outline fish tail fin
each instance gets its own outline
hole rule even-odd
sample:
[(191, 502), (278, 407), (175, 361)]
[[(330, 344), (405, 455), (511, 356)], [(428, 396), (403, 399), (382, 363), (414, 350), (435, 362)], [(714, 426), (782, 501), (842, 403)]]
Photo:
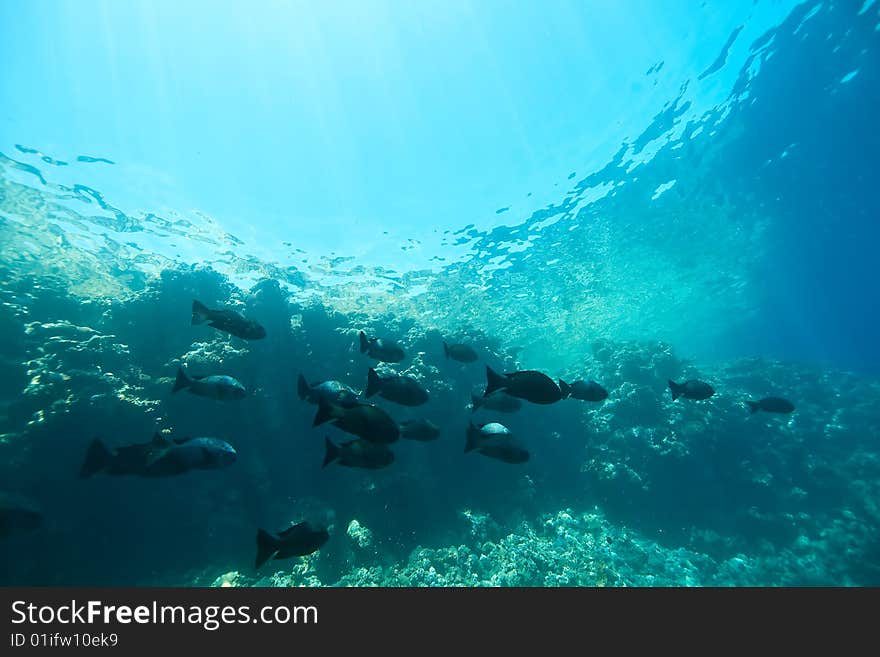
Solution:
[(262, 529), (258, 529), (257, 534), (257, 553), (254, 567), (258, 568), (270, 558), (278, 550), (278, 540), (268, 532)]
[(749, 406), (750, 412), (750, 414), (753, 414), (759, 411), (760, 405), (758, 402), (748, 401), (744, 402)]
[(483, 396), (485, 397), (489, 395), (493, 392), (507, 386), (506, 378), (502, 375), (494, 371), (489, 365), (486, 366), (487, 382), (487, 386)]
[(301, 400), (305, 400), (309, 397), (310, 387), (307, 381), (301, 372), (298, 378), (298, 394)]
[(192, 325), (200, 324), (208, 320), (210, 317), (211, 312), (209, 308), (197, 300), (193, 300), (192, 305)]
[(364, 396), (368, 398), (376, 394), (381, 389), (382, 385), (381, 379), (374, 369), (370, 368), (368, 372), (368, 382), (365, 391)]
[(321, 399), (318, 410), (313, 421), (313, 427), (318, 426), (326, 422), (333, 420), (336, 416), (336, 410), (332, 405)]
[(190, 379), (186, 374), (183, 368), (179, 367), (175, 383), (172, 389), (172, 393), (175, 393), (182, 389), (189, 387), (190, 383)]
[(482, 404), (482, 398), (477, 395), (473, 394), (471, 396), (472, 401), (471, 408), (471, 412), (476, 411)]
[(678, 384), (671, 380), (668, 380), (668, 385), (671, 392), (672, 400), (674, 401), (680, 396), (681, 392), (682, 385)]
[(563, 396), (563, 398), (568, 398), (571, 393), (571, 386), (567, 383), (561, 379), (559, 379), (558, 383)]
[(80, 477), (87, 478), (106, 468), (110, 463), (112, 459), (112, 454), (100, 439), (93, 440), (88, 449), (85, 460), (81, 468)]
[(473, 450), (477, 448), (478, 444), (478, 439), (479, 433), (473, 422), (470, 422), (468, 428), (466, 436), (466, 443), (464, 451), (465, 453)]
[(365, 354), (369, 348), (369, 342), (364, 332), (360, 330), (359, 334), (360, 352)]
[(444, 352), (446, 359), (450, 359), (450, 354), (449, 350), (448, 345), (445, 340), (443, 343)]
[(322, 466), (323, 468), (338, 459), (340, 455), (340, 448), (332, 442), (329, 438), (325, 436), (325, 454)]

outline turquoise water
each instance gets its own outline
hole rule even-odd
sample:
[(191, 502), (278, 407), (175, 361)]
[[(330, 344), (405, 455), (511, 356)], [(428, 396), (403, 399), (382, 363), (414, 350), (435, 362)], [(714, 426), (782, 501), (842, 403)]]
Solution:
[[(876, 585), (880, 579), (878, 317), (876, 164), (880, 15), (874, 2), (372, 2), (300, 3), (44, 2), (0, 6), (0, 323), (0, 443), (5, 511), (2, 582), (23, 584), (446, 585)], [(326, 435), (337, 444), (353, 437), (331, 423), (312, 427), (317, 407), (299, 398), (299, 374), (310, 382), (337, 379), (400, 422), (427, 419), (440, 429), (436, 441), (397, 440), (392, 465), (376, 470), (322, 466)], [(148, 442), (156, 431), (172, 437), (213, 436), (234, 445), (237, 461), (228, 468), (163, 478), (78, 475), (94, 438), (114, 447)], [(486, 364), (498, 371), (539, 370), (555, 380), (597, 380), (609, 393), (603, 401), (525, 402), (515, 413), (469, 408), (487, 387)], [(304, 519), (328, 527), (330, 538), (317, 552), (253, 568), (258, 527), (275, 532)], [(503, 423), (531, 455), (526, 463), (507, 463), (464, 449), (469, 420)], [(250, 341), (191, 321), (193, 301), (234, 309), (265, 326), (266, 338)], [(430, 400), (415, 408), (364, 394), (369, 369), (416, 378)], [(245, 386), (245, 398), (220, 400), (172, 390), (179, 366), (196, 375), (228, 374)], [(360, 332), (397, 340), (407, 355), (400, 363), (379, 363), (359, 349)], [(706, 380), (716, 393), (706, 400), (672, 399), (667, 381)], [(794, 413), (750, 413), (746, 402), (772, 395), (792, 400)], [(443, 341), (472, 345), (478, 360), (467, 364), (444, 358)]]

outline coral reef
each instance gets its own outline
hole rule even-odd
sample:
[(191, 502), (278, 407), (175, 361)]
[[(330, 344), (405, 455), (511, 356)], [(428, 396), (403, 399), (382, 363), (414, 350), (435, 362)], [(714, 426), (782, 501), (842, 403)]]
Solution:
[[(711, 365), (684, 361), (667, 342), (595, 340), (589, 352), (554, 375), (598, 380), (610, 394), (601, 404), (568, 399), (544, 409), (529, 405), (500, 419), (487, 410), (469, 411), (470, 393), (485, 383), (484, 369), (445, 360), (441, 343), (451, 333), (400, 318), (337, 313), (313, 301), (296, 301), (272, 280), (241, 291), (209, 268), (178, 268), (146, 281), (132, 298), (70, 304), (63, 288), (23, 281), (4, 287), (0, 316), (0, 358), (10, 366), (0, 407), (4, 480), (9, 488), (35, 498), (45, 510), (46, 528), (70, 547), (62, 555), (24, 535), (5, 545), (3, 582), (199, 584), (238, 585), (482, 585), (875, 584), (880, 582), (880, 455), (880, 384), (855, 375), (789, 363), (749, 359)], [(336, 378), (360, 391), (373, 362), (358, 352), (356, 334), (361, 329), (398, 339), (409, 356), (399, 368), (380, 366), (381, 371), (404, 371), (423, 382), (432, 402), (415, 410), (381, 403), (399, 419), (429, 419), (442, 428), (440, 439), (426, 444), (398, 443), (394, 466), (378, 472), (320, 468), (324, 434), (344, 440), (335, 428), (312, 429), (315, 408), (297, 398), (296, 377), (301, 372), (310, 379)], [(216, 435), (234, 443), (240, 458), (232, 472), (170, 482), (92, 480), (71, 485), (88, 444), (97, 435), (114, 445), (143, 440), (160, 428), (174, 435)], [(314, 556), (264, 565), (264, 574), (251, 571), (255, 527), (279, 527), (313, 517), (331, 525), (331, 541)], [(533, 453), (522, 469), (463, 455), (465, 429), (470, 421), (503, 420)], [(267, 339), (250, 344), (188, 320), (192, 299), (241, 309), (267, 326)], [(182, 364), (199, 374), (226, 373), (244, 382), (247, 398), (230, 405), (170, 390), (176, 370)], [(473, 332), (468, 340), (487, 363), (506, 372), (523, 366), (501, 342)], [(667, 380), (708, 380), (718, 393), (705, 401), (671, 400)], [(781, 393), (797, 405), (793, 414), (750, 413), (744, 401)], [(93, 546), (104, 544), (126, 560), (100, 559)], [(133, 575), (128, 565), (136, 559), (151, 563), (150, 573)], [(120, 532), (134, 513), (138, 516), (138, 532)]]
[[(598, 510), (580, 514), (567, 509), (545, 515), (533, 523), (523, 523), (512, 532), (492, 541), (480, 541), (471, 536), (469, 542), (447, 547), (415, 549), (405, 561), (385, 566), (374, 563), (353, 568), (338, 580), (330, 582), (317, 580), (307, 561), (297, 566), (289, 574), (272, 576), (271, 585), (285, 586), (302, 585), (407, 587), (506, 586), (668, 587), (693, 586), (830, 585), (853, 585), (857, 583), (836, 562), (840, 551), (853, 543), (843, 537), (866, 530), (852, 519), (842, 518), (813, 537), (801, 536), (784, 550), (763, 549), (749, 555), (733, 551), (722, 557), (713, 556), (691, 545), (673, 548), (612, 523)], [(236, 573), (231, 579), (228, 573), (217, 580), (214, 586), (241, 586), (266, 585), (266, 580), (249, 580)], [(722, 537), (714, 535), (713, 540), (724, 542)]]

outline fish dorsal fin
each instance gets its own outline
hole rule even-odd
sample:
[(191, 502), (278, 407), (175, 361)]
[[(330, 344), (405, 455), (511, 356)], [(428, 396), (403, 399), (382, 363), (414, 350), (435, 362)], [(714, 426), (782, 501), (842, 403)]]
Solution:
[(156, 432), (151, 443), (151, 448), (147, 454), (144, 464), (145, 468), (150, 468), (161, 458), (168, 453), (168, 450), (175, 444), (168, 437)]
[(308, 528), (308, 521), (303, 521), (296, 524), (283, 531), (278, 533), (278, 537), (286, 537), (296, 530), (299, 529), (304, 529)]

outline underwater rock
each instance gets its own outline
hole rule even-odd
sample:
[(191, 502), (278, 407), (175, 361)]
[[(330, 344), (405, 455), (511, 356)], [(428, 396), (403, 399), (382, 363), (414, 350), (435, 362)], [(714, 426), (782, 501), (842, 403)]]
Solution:
[(608, 424), (611, 429), (639, 426), (655, 426), (664, 424), (667, 417), (663, 402), (654, 389), (648, 386), (629, 383), (625, 383), (620, 386), (603, 406), (601, 411), (601, 415), (608, 418)]
[(489, 514), (468, 509), (464, 509), (459, 513), (467, 522), (469, 526), (469, 534), (471, 539), (479, 543), (483, 543), (489, 540), (497, 538), (501, 530), (500, 525), (492, 519)]
[(664, 389), (668, 379), (677, 377), (682, 373), (683, 364), (675, 355), (672, 346), (663, 342), (640, 342), (630, 341), (614, 342), (604, 339), (593, 343), (591, 347), (595, 364), (584, 368), (596, 372), (597, 379), (602, 371), (600, 380), (619, 385), (624, 382), (649, 386), (656, 390)]
[(211, 585), (211, 587), (238, 587), (246, 585), (244, 577), (237, 571), (231, 571), (221, 575), (215, 579)]
[[(336, 585), (421, 586), (632, 586), (706, 585), (714, 582), (712, 575), (714, 563), (708, 556), (684, 549), (670, 549), (632, 533), (625, 537), (599, 513), (575, 514), (569, 509), (542, 516), (538, 524), (523, 523), (516, 530), (493, 541), (481, 541), (478, 534), (472, 537), (472, 543), (435, 549), (421, 548), (413, 551), (405, 563), (353, 571), (338, 581)], [(738, 578), (739, 583), (748, 581), (754, 569), (745, 568)]]
[(356, 519), (352, 519), (347, 528), (346, 533), (356, 547), (362, 550), (373, 547), (373, 532), (364, 526)]
[[(268, 587), (306, 587), (311, 588), (325, 586), (318, 574), (317, 567), (321, 552), (319, 551), (298, 558), (295, 562), (283, 562), (283, 570), (276, 570), (270, 575), (254, 579), (243, 578), (247, 586)], [(281, 562), (269, 561), (268, 563), (277, 568), (281, 566)]]

